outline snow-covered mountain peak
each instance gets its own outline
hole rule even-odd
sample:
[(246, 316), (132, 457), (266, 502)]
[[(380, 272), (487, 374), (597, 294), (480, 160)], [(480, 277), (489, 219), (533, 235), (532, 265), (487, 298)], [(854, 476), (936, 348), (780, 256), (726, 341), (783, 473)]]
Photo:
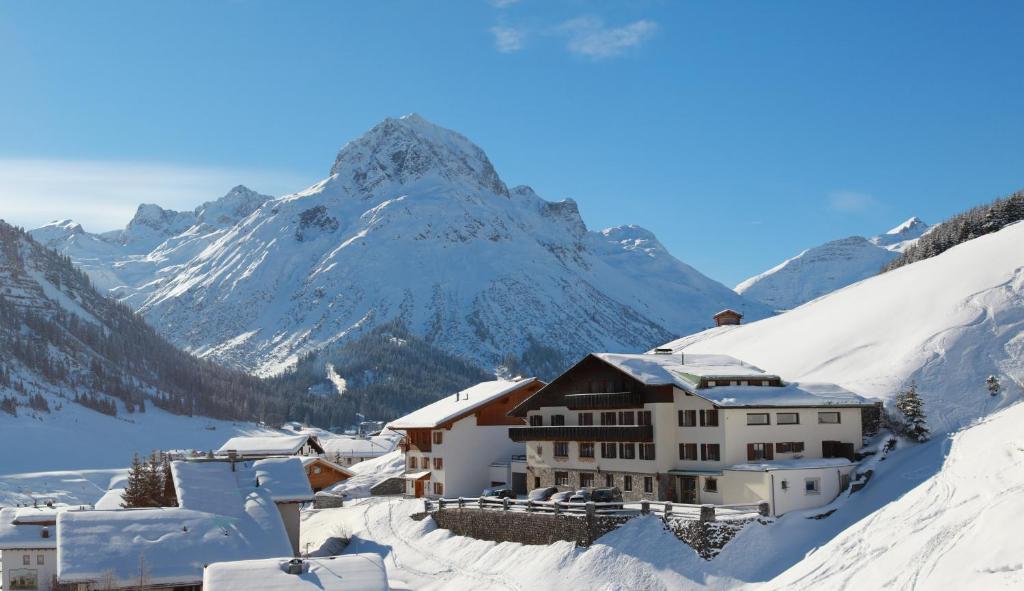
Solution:
[(893, 228), (886, 232), (887, 235), (906, 235), (918, 232), (918, 236), (929, 226), (919, 218), (915, 216), (913, 216), (901, 224)]
[(230, 225), (235, 223), (247, 216), (273, 197), (261, 194), (243, 185), (237, 185), (221, 198), (203, 204), (196, 208), (195, 213), (197, 220), (205, 223), (217, 225)]
[(330, 171), (333, 182), (340, 183), (343, 191), (359, 194), (365, 198), (385, 190), (424, 183), (453, 186), (472, 191), (482, 190), (507, 197), (510, 193), (484, 152), (463, 135), (436, 125), (415, 114), (397, 118), (387, 118), (359, 138), (346, 144), (339, 153)]

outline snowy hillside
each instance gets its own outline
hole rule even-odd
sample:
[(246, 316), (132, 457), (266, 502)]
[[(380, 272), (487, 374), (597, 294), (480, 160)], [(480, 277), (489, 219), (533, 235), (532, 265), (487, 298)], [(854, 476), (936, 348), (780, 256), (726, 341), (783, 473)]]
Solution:
[[(791, 380), (835, 382), (863, 395), (891, 399), (897, 389), (912, 380), (916, 381), (934, 432), (952, 431), (1021, 398), (1024, 381), (1024, 263), (1024, 223), (1013, 224), (1000, 231), (965, 242), (937, 256), (871, 278), (832, 293), (779, 316), (746, 325), (713, 329), (674, 341), (668, 345), (678, 351), (732, 354)], [(988, 375), (996, 375), (1003, 386), (1001, 394), (991, 397), (984, 384)]]
[(769, 583), (770, 589), (822, 589), (826, 588), (877, 589), (1018, 589), (1024, 587), (1024, 539), (1020, 534), (1021, 516), (1024, 512), (1024, 446), (1020, 428), (1024, 420), (1024, 404), (1016, 404), (955, 435), (940, 471), (917, 487), (849, 528)]
[(809, 249), (765, 272), (741, 282), (734, 289), (739, 293), (779, 310), (790, 309), (835, 290), (879, 273), (882, 267), (916, 242), (930, 227), (915, 216), (883, 234), (870, 238), (856, 236), (837, 240)]
[[(526, 186), (507, 188), (482, 150), (460, 135), (413, 115), (382, 122), (340, 150), (327, 178), (298, 193), (275, 199), (252, 198), (212, 222), (201, 209), (183, 214), (144, 205), (124, 233), (87, 238), (73, 233), (67, 223), (34, 232), (77, 261), (175, 343), (198, 354), (266, 374), (281, 371), (302, 354), (351, 337), (395, 318), (434, 346), (491, 368), (540, 346), (551, 347), (562, 365), (591, 350), (642, 350), (671, 336), (707, 327), (712, 313), (728, 306), (755, 318), (769, 315), (768, 307), (750, 302), (671, 256), (650, 232), (632, 225), (589, 232), (572, 200), (548, 203)], [(110, 244), (121, 244), (122, 254), (107, 256)]]

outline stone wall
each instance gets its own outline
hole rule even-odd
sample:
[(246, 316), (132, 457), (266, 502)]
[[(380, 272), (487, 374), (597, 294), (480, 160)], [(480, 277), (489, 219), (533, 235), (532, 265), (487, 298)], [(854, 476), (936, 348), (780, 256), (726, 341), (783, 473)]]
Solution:
[[(571, 516), (513, 511), (483, 510), (468, 507), (463, 509), (442, 509), (429, 514), (440, 528), (447, 529), (457, 535), (498, 542), (515, 542), (528, 545), (547, 545), (557, 541), (570, 541), (581, 547), (589, 546), (600, 537), (625, 523), (635, 516), (607, 516), (597, 515), (591, 518), (577, 515)], [(673, 519), (664, 522), (666, 530), (670, 531), (679, 539), (693, 548), (703, 558), (708, 560), (714, 557), (741, 529), (754, 520), (707, 522)]]
[(404, 479), (400, 478), (389, 478), (371, 487), (370, 492), (372, 496), (380, 496), (403, 495), (405, 492), (405, 488), (406, 484)]
[(321, 491), (314, 495), (314, 509), (324, 509), (342, 507), (344, 504), (344, 496), (333, 494)]

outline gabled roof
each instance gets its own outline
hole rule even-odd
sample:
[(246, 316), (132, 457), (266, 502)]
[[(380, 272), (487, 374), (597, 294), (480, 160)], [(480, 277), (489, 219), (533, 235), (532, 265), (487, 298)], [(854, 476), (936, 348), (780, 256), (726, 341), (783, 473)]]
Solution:
[(348, 457), (359, 457), (370, 458), (377, 457), (391, 451), (396, 447), (399, 437), (375, 436), (367, 439), (352, 437), (337, 436), (320, 440), (326, 456), (332, 457), (336, 454)]
[(343, 466), (337, 464), (322, 457), (302, 457), (301, 460), (304, 467), (316, 463), (323, 464), (331, 468), (344, 474), (348, 477), (354, 476), (355, 473)]
[(376, 554), (363, 553), (328, 557), (303, 559), (304, 572), (298, 575), (288, 574), (286, 569), (290, 558), (279, 558), (218, 563), (210, 565), (204, 573), (203, 586), (204, 591), (292, 591), (312, 590), (327, 591), (385, 591), (389, 588), (386, 569), (381, 557)]
[(277, 436), (271, 435), (269, 436), (240, 436), (231, 438), (217, 450), (218, 454), (224, 455), (230, 451), (234, 451), (243, 456), (264, 455), (268, 456), (277, 455), (286, 456), (293, 455), (297, 452), (308, 442), (321, 453), (324, 451), (314, 436), (307, 435)]
[(415, 411), (390, 423), (389, 428), (399, 430), (423, 428), (435, 428), (462, 418), (520, 388), (538, 381), (535, 377), (513, 381), (499, 380), (484, 382), (443, 398), (432, 404)]
[(741, 318), (743, 317), (743, 314), (735, 310), (729, 308), (722, 310), (717, 313), (713, 315), (713, 318), (717, 318), (721, 316), (728, 315), (734, 315)]
[(779, 379), (779, 377), (765, 372), (757, 367), (727, 355), (707, 354), (636, 354), (594, 353), (593, 355), (646, 385), (674, 385), (693, 394), (701, 378), (710, 379)]

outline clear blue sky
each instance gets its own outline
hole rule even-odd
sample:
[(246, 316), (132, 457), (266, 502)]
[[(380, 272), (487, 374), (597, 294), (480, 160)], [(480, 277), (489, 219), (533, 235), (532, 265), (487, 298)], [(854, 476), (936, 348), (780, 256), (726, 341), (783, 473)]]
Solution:
[(149, 2), (12, 2), (0, 3), (0, 217), (28, 227), (56, 217), (75, 217), (93, 231), (123, 226), (139, 201), (189, 208), (242, 183), (275, 195), (298, 190), (326, 175), (338, 147), (385, 117), (414, 112), (467, 135), (487, 151), (506, 183), (531, 185), (546, 199), (575, 198), (591, 229), (634, 222), (653, 230), (675, 255), (729, 286), (803, 249), (845, 235), (878, 233), (914, 214), (932, 223), (969, 206), (1024, 188), (1024, 4), (1017, 2), (594, 2), (584, 1), (347, 2), (173, 1)]

